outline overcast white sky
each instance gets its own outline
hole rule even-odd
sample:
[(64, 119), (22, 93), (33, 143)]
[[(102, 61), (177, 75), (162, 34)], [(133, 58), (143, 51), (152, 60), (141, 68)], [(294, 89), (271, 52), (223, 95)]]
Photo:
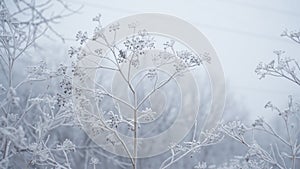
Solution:
[[(123, 17), (138, 13), (153, 12), (168, 14), (181, 18), (189, 22), (198, 28), (209, 40), (214, 47), (222, 64), (227, 81), (227, 85), (235, 96), (238, 102), (245, 105), (253, 118), (258, 115), (266, 116), (270, 117), (270, 113), (263, 108), (266, 102), (270, 100), (279, 105), (284, 106), (287, 101), (287, 97), (290, 93), (300, 99), (300, 92), (299, 87), (287, 81), (273, 78), (269, 78), (262, 80), (258, 80), (258, 76), (253, 72), (260, 61), (268, 62), (274, 58), (273, 51), (278, 49), (285, 50), (287, 55), (295, 58), (300, 62), (300, 45), (292, 42), (285, 38), (279, 37), (284, 29), (295, 30), (300, 30), (300, 10), (299, 12), (300, 1), (296, 0), (209, 0), (202, 1), (198, 0), (148, 0), (128, 0), (124, 1), (110, 0), (66, 0), (76, 8), (82, 3), (84, 7), (79, 14), (63, 19), (61, 23), (55, 26), (66, 38), (74, 38), (76, 34), (79, 30), (85, 30), (92, 32), (95, 26), (91, 21), (94, 16), (101, 12), (103, 17), (104, 25)], [(70, 46), (71, 42), (68, 40), (65, 46)]]

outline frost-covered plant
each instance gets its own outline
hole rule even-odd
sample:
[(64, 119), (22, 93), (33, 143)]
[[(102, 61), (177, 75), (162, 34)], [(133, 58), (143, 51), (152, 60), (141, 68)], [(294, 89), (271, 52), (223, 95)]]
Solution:
[[(248, 151), (244, 156), (240, 156), (221, 166), (218, 168), (268, 168), (291, 169), (296, 169), (300, 165), (299, 161), (300, 157), (300, 145), (299, 140), (300, 132), (299, 127), (300, 123), (299, 119), (300, 115), (300, 104), (291, 94), (288, 98), (288, 102), (286, 108), (283, 109), (276, 106), (269, 102), (265, 105), (265, 109), (270, 109), (277, 114), (282, 123), (277, 123), (278, 125), (283, 124), (278, 128), (274, 127), (260, 116), (252, 125), (248, 126), (239, 121), (228, 122), (222, 125), (223, 132), (228, 136), (236, 140), (247, 147)], [(282, 57), (284, 51), (275, 51), (276, 58), (267, 64), (263, 63), (260, 63), (255, 70), (260, 79), (268, 76), (272, 76), (286, 79), (297, 85), (300, 85), (299, 77), (300, 69), (298, 60), (285, 57)], [(287, 37), (298, 43), (299, 43), (299, 32), (293, 32), (289, 33), (286, 31), (281, 35)], [(269, 146), (260, 143), (259, 134), (264, 137), (268, 138)], [(245, 134), (251, 133), (251, 139)]]
[(283, 57), (284, 51), (278, 50), (280, 51), (274, 51), (274, 52), (276, 55), (276, 59), (273, 60), (267, 64), (263, 63), (260, 63), (257, 67), (255, 71), (260, 77), (259, 78), (261, 79), (268, 75), (271, 76), (284, 78), (289, 80), (298, 85), (300, 85), (300, 81), (299, 77), (300, 69), (298, 62), (294, 59), (287, 57)]
[(300, 44), (300, 31), (291, 31), (285, 30), (281, 35), (282, 37), (286, 37), (294, 41), (295, 41), (295, 42)]
[[(21, 80), (17, 75), (18, 71), (22, 70), (19, 66), (21, 60), (30, 60), (31, 54), (33, 48), (38, 49), (37, 39), (53, 34), (63, 40), (65, 39), (52, 27), (54, 23), (63, 18), (76, 12), (62, 1), (30, 1), (26, 0), (8, 1), (5, 0), (0, 2), (0, 60), (1, 75), (0, 84), (1, 88), (0, 95), (0, 168), (23, 168), (45, 166), (55, 168), (70, 168), (70, 164), (67, 157), (69, 150), (74, 149), (70, 140), (65, 140), (63, 144), (50, 142), (50, 132), (61, 126), (72, 125), (73, 122), (71, 106), (64, 104), (64, 108), (59, 106), (59, 97), (48, 91), (39, 92), (34, 90), (38, 85), (35, 83), (48, 83), (48, 88), (51, 79), (61, 79), (65, 74), (62, 65), (56, 70), (52, 70), (48, 68), (47, 63), (43, 62), (37, 65), (28, 67), (25, 73), (25, 78)], [(49, 14), (52, 5), (62, 9), (61, 13), (55, 13)], [(58, 160), (62, 152), (65, 157)]]
[[(299, 80), (300, 72), (300, 68), (299, 63), (296, 59), (288, 57), (283, 56), (285, 52), (281, 50), (274, 51), (275, 55), (276, 53), (276, 58), (268, 63), (268, 64), (264, 63), (260, 63), (255, 70), (256, 73), (260, 76), (259, 78), (261, 79), (267, 76), (271, 76), (283, 78), (287, 79), (294, 83), (298, 85), (300, 85), (300, 78)], [(300, 32), (292, 32), (284, 31), (282, 35), (280, 36), (287, 37), (292, 40), (299, 44), (300, 44), (299, 37), (300, 39)]]
[[(213, 145), (217, 144), (222, 140), (224, 136), (220, 129), (221, 126), (218, 125), (218, 126), (209, 130), (203, 131), (201, 134), (201, 139), (197, 139), (193, 138), (192, 141), (184, 142), (182, 144), (178, 144), (170, 145), (171, 156), (165, 160), (163, 162), (160, 167), (160, 169), (165, 169), (176, 163), (177, 161), (190, 154), (192, 156), (193, 153), (200, 152), (205, 147), (213, 146)], [(198, 167), (200, 168), (205, 166), (206, 168), (206, 165), (201, 163), (194, 167)]]
[[(174, 47), (175, 41), (169, 40), (160, 45), (164, 49), (152, 59), (155, 66), (148, 69), (144, 75), (136, 83), (130, 78), (133, 69), (140, 67), (141, 59), (146, 52), (157, 47), (158, 42), (153, 35), (144, 30), (137, 30), (134, 24), (127, 25), (133, 30), (133, 35), (127, 37), (121, 42), (116, 42), (116, 37), (118, 36), (118, 32), (121, 28), (119, 23), (114, 23), (105, 30), (101, 22), (101, 14), (93, 19), (97, 24), (92, 36), (93, 37), (89, 37), (87, 32), (79, 31), (76, 38), (80, 45), (79, 47), (70, 47), (69, 52), (70, 57), (74, 59), (73, 66), (73, 76), (80, 81), (84, 81), (84, 77), (88, 71), (92, 69), (109, 71), (110, 76), (114, 73), (119, 74), (129, 90), (133, 102), (127, 102), (113, 93), (110, 88), (105, 86), (105, 82), (101, 83), (95, 81), (96, 90), (76, 86), (73, 93), (78, 103), (75, 107), (78, 112), (84, 112), (79, 114), (79, 118), (82, 124), (87, 125), (92, 129), (93, 135), (106, 132), (111, 133), (106, 136), (107, 143), (114, 146), (121, 145), (126, 153), (132, 168), (137, 168), (138, 129), (143, 128), (143, 124), (139, 121), (150, 121), (154, 119), (157, 113), (153, 111), (151, 106), (145, 106), (145, 104), (154, 93), (167, 85), (178, 76), (184, 76), (184, 73), (191, 69), (202, 65), (203, 62), (210, 62), (209, 54), (198, 55), (188, 50), (179, 50)], [(161, 166), (161, 168), (166, 168), (187, 154), (193, 151), (197, 151), (202, 147), (217, 143), (221, 138), (217, 132), (212, 132), (203, 133), (203, 140), (194, 140), (169, 147), (173, 157), (168, 158)], [(94, 56), (102, 59), (106, 64), (99, 64), (94, 67), (83, 67), (77, 64), (88, 56)], [(161, 80), (159, 76), (159, 68), (166, 65), (171, 65), (176, 71), (168, 77)], [(87, 92), (95, 98), (92, 100), (97, 102), (96, 107), (97, 113), (89, 113), (88, 105), (92, 104), (82, 92)], [(149, 80), (153, 82), (152, 90), (146, 92), (140, 89), (143, 82)], [(133, 139), (133, 145), (127, 145), (118, 132), (129, 134)], [(132, 118), (125, 117), (120, 109), (120, 104), (126, 105), (130, 112), (124, 112), (127, 114), (132, 112)], [(102, 48), (97, 48), (88, 46), (89, 42), (98, 44), (108, 49), (110, 53), (110, 55), (103, 52)], [(113, 39), (108, 39), (104, 33), (106, 30), (112, 35)], [(128, 64), (128, 68), (123, 69), (123, 64)], [(133, 153), (128, 149), (133, 146)], [(145, 95), (141, 98), (141, 93)], [(95, 166), (97, 164), (91, 163)]]

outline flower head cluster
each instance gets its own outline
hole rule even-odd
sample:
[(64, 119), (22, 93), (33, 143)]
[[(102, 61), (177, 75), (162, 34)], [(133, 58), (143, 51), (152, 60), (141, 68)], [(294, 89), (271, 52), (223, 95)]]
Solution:
[(241, 121), (233, 121), (222, 125), (222, 128), (226, 133), (234, 136), (243, 137), (243, 136), (248, 129)]
[(126, 50), (120, 50), (119, 53), (119, 61), (123, 62), (127, 60), (128, 61), (135, 67), (139, 65), (139, 56), (144, 54), (145, 52), (145, 50), (155, 48), (154, 45), (154, 37), (150, 36), (144, 29), (143, 31), (139, 31), (137, 35), (133, 35), (132, 37), (127, 37), (124, 43)]
[(191, 52), (192, 51), (185, 50), (181, 50), (183, 51), (177, 51), (176, 54), (178, 56), (179, 60), (174, 66), (175, 66), (176, 70), (180, 72), (180, 71), (185, 70), (192, 67), (199, 66), (205, 61), (209, 63), (211, 58), (210, 58), (208, 53), (206, 53), (202, 55), (196, 55)]
[(87, 32), (85, 32), (79, 31), (76, 36), (76, 41), (79, 41), (81, 45), (87, 41), (88, 37)]
[(27, 67), (28, 78), (32, 80), (38, 80), (45, 79), (49, 78), (50, 74), (50, 70), (49, 70), (47, 65), (46, 62), (42, 61), (37, 65), (33, 66), (31, 66)]
[(60, 150), (67, 151), (65, 152), (75, 151), (75, 147), (76, 147), (74, 143), (68, 139), (67, 139), (61, 144), (63, 145), (57, 145), (57, 148)]
[(33, 161), (32, 159), (31, 164), (34, 164), (38, 162), (43, 162), (47, 161), (50, 155), (46, 148), (41, 144), (35, 143), (31, 143), (28, 147), (28, 149), (32, 152), (33, 156)]
[(264, 124), (264, 120), (261, 116), (260, 118), (256, 119), (254, 123), (251, 125), (254, 127), (262, 127)]
[(113, 23), (113, 24), (109, 26), (109, 32), (115, 32), (119, 30), (120, 28), (120, 24), (118, 23)]
[(99, 164), (100, 162), (98, 158), (94, 157), (92, 157), (90, 161), (90, 164), (95, 165)]

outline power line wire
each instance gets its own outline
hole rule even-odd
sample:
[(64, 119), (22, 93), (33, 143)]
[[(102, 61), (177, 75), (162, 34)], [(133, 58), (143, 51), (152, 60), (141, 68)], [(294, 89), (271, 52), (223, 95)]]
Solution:
[[(258, 33), (247, 31), (236, 29), (228, 28), (226, 27), (213, 25), (196, 22), (193, 22), (196, 26), (209, 28), (221, 31), (232, 33), (245, 35), (262, 39), (273, 40), (279, 41), (287, 43), (291, 43), (291, 41), (285, 39), (280, 37), (279, 35), (277, 36), (267, 35), (262, 33)], [(95, 8), (99, 9), (99, 8), (116, 11), (122, 13), (127, 13), (125, 14), (134, 13), (141, 13), (141, 11), (124, 9), (122, 8), (109, 6), (97, 3), (85, 2), (78, 1), (76, 0), (72, 0), (73, 3), (82, 4)], [(270, 11), (277, 11), (276, 9), (270, 8), (265, 8), (254, 5), (247, 4), (247, 6), (251, 6), (253, 8), (263, 9), (267, 9)], [(233, 0), (228, 1), (233, 3), (240, 4), (244, 4), (246, 3), (237, 2)], [(287, 13), (289, 12), (280, 11), (282, 12), (277, 12), (280, 13)], [(297, 16), (299, 15), (294, 15)], [(220, 0), (216, 0), (218, 1)]]
[(235, 4), (241, 6), (245, 6), (256, 9), (264, 11), (266, 11), (266, 10), (274, 13), (278, 13), (286, 15), (294, 16), (295, 17), (300, 18), (300, 13), (290, 11), (286, 10), (279, 9), (273, 8), (266, 6), (261, 6), (256, 4), (234, 0), (225, 0), (227, 1), (221, 0), (215, 0), (221, 2), (226, 2), (226, 3), (228, 2), (232, 4)]

